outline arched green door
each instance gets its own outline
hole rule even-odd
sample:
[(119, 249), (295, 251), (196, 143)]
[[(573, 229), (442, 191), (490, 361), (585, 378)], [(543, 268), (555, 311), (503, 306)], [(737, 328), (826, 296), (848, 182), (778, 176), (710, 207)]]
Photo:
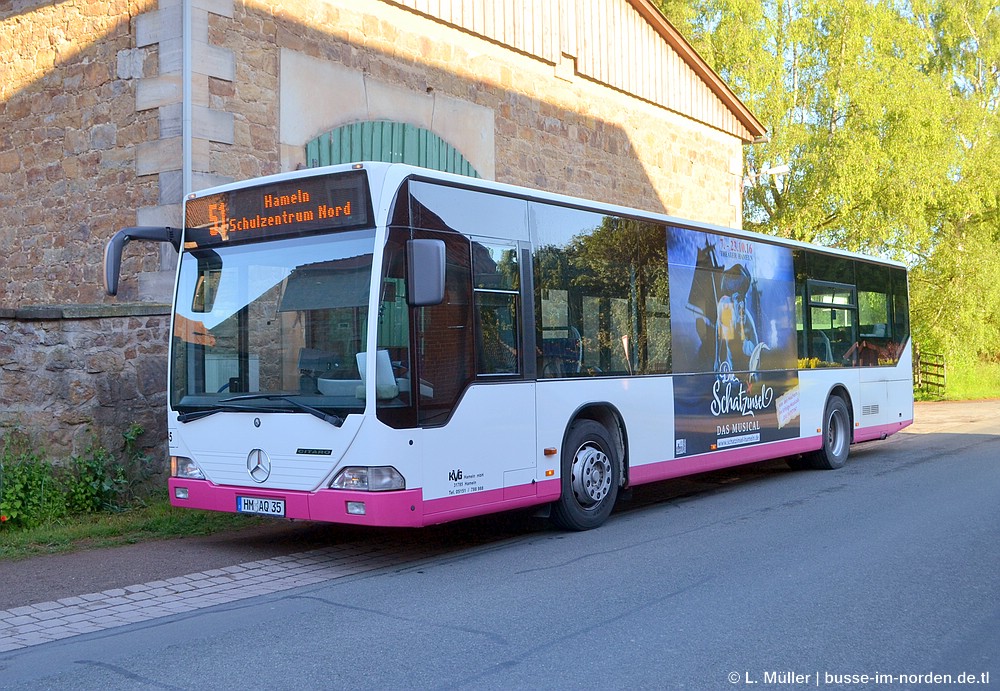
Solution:
[(385, 121), (366, 121), (343, 126), (321, 135), (306, 144), (307, 166), (312, 167), (362, 161), (401, 162), (437, 170), (475, 177), (480, 177), (476, 170), (456, 149), (429, 130), (404, 123)]

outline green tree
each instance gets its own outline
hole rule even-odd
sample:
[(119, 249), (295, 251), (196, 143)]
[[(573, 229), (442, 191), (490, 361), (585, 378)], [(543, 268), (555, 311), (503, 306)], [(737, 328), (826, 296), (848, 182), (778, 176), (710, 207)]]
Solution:
[(962, 2), (938, 1), (914, 5), (926, 41), (935, 48), (926, 68), (950, 80), (953, 99), (959, 105), (953, 137), (960, 161), (948, 174), (948, 188), (927, 216), (933, 232), (914, 262), (911, 283), (913, 298), (916, 336), (931, 347), (964, 359), (981, 358), (995, 361), (1000, 353), (1000, 322), (994, 305), (1000, 304), (1000, 268), (992, 260), (1000, 239), (1000, 180), (996, 173), (996, 161), (1000, 159), (1000, 9), (993, 3), (976, 0)]
[[(1000, 148), (997, 111), (1000, 67), (1000, 9), (986, 0), (935, 0), (887, 3), (876, 0), (841, 0), (836, 3), (801, 0), (661, 0), (661, 8), (768, 128), (770, 141), (745, 147), (748, 183), (744, 189), (744, 226), (761, 232), (900, 259), (912, 266), (914, 333), (931, 348), (970, 348), (980, 353), (1000, 353), (1000, 321), (977, 306), (980, 299), (1000, 303), (1000, 289), (992, 271), (973, 270), (1000, 236), (1000, 179), (993, 171)], [(757, 174), (779, 165), (788, 166), (788, 173), (776, 176)], [(941, 298), (954, 292), (956, 300), (942, 306)]]

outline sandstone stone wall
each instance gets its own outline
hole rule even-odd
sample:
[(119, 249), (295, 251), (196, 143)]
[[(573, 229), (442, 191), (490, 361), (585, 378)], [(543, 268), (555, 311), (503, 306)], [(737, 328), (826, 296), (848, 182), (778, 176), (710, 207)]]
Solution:
[[(55, 459), (83, 452), (95, 436), (109, 449), (121, 448), (121, 434), (134, 422), (146, 429), (145, 443), (158, 448), (165, 435), (166, 345), (169, 327), (169, 308), (161, 304), (141, 307), (51, 307), (0, 310), (0, 433), (16, 428), (28, 433)], [(162, 468), (167, 459), (161, 454), (153, 459), (158, 468)]]
[[(159, 135), (156, 119), (135, 111), (135, 82), (156, 70), (157, 51), (136, 48), (133, 29), (134, 19), (155, 5), (155, 0), (114, 0), (105, 2), (22, 0), (0, 4), (0, 294), (0, 438), (11, 428), (20, 428), (42, 443), (50, 457), (63, 458), (83, 450), (95, 434), (112, 449), (121, 446), (121, 434), (133, 420), (148, 430), (147, 439), (158, 445), (166, 433), (163, 415), (166, 357), (166, 318), (162, 304), (149, 316), (147, 308), (103, 308), (102, 261), (105, 242), (118, 228), (136, 223), (136, 209), (157, 200), (156, 180), (135, 176), (135, 147)], [(159, 267), (156, 248), (136, 246), (128, 252), (124, 269), (130, 274)], [(134, 297), (134, 283), (124, 291), (123, 298)]]
[[(46, 304), (84, 304), (104, 301), (100, 273), (105, 240), (119, 227), (135, 224), (135, 210), (157, 196), (155, 181), (135, 176), (134, 157), (136, 144), (157, 136), (155, 120), (135, 113), (134, 78), (155, 69), (155, 51), (136, 50), (132, 30), (132, 19), (156, 2), (117, 1), (105, 2), (26, 2), (4, 3), (0, 15), (0, 248), (0, 307)], [(141, 267), (154, 268), (155, 252), (138, 250), (130, 253), (125, 268), (133, 273)]]
[[(155, 441), (163, 441), (168, 329), (163, 308), (151, 315), (139, 300), (161, 303), (170, 300), (174, 250), (132, 242), (125, 253), (119, 298), (103, 296), (101, 275), (104, 244), (119, 227), (140, 224), (179, 224), (182, 190), (181, 154), (182, 80), (181, 0), (17, 0), (0, 4), (0, 276), (0, 436), (13, 425), (42, 432), (56, 457), (76, 452), (92, 428), (111, 445), (129, 422), (140, 421)], [(733, 226), (740, 225), (741, 141), (736, 137), (579, 74), (571, 57), (563, 54), (556, 64), (384, 0), (192, 0), (194, 69), (192, 82), (193, 188), (289, 170), (305, 164), (303, 142), (335, 127), (365, 119), (392, 119), (428, 128), (463, 152), (487, 178)], [(294, 66), (321, 64), (315, 71)]]
[[(495, 180), (658, 211), (732, 227), (741, 225), (739, 186), (742, 170), (742, 142), (735, 137), (575, 74), (572, 65), (553, 65), (389, 3), (327, 2), (323, 0), (276, 0), (235, 4), (232, 17), (210, 16), (210, 40), (235, 55), (236, 79), (231, 85), (215, 83), (212, 104), (234, 114), (236, 125), (233, 144), (211, 146), (214, 171), (239, 177), (290, 169), (306, 163), (301, 143), (335, 127), (364, 119), (396, 119), (428, 128), (459, 149), (480, 170), (484, 169), (461, 143), (480, 136), (482, 117), (462, 117), (463, 104), (490, 111), (493, 117), (493, 159), (484, 167)], [(347, 69), (322, 71), (282, 70), (290, 52)], [(463, 121), (476, 130), (463, 131)], [(302, 88), (290, 88), (297, 79)]]

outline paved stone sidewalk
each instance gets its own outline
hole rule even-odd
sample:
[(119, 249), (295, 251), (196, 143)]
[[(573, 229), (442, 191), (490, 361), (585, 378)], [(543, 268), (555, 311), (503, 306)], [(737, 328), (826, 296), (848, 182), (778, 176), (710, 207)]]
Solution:
[(0, 611), (0, 653), (86, 633), (117, 627), (331, 580), (427, 557), (428, 551), (393, 544), (388, 550), (386, 546), (344, 545), (271, 558), (149, 582)]

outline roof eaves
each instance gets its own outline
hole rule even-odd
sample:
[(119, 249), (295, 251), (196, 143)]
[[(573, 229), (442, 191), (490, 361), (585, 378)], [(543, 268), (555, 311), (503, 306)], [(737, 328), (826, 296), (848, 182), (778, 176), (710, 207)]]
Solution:
[(649, 0), (627, 0), (640, 14), (664, 39), (707, 85), (710, 89), (730, 110), (751, 135), (751, 140), (766, 136), (766, 128), (740, 100), (716, 72), (710, 68), (704, 60), (677, 30)]

